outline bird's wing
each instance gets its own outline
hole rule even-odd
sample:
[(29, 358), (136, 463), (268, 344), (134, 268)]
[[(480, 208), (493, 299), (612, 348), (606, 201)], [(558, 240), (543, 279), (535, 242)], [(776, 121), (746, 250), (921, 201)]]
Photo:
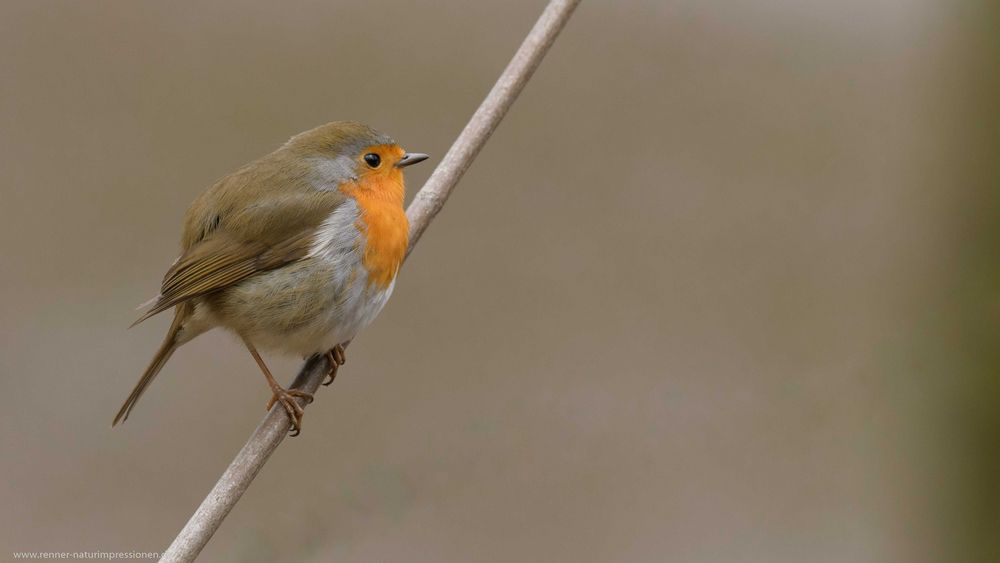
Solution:
[[(338, 191), (320, 191), (310, 187), (282, 190), (280, 194), (267, 194), (265, 186), (232, 183), (224, 179), (198, 198), (188, 211), (183, 243), (185, 250), (165, 275), (160, 292), (149, 311), (142, 315), (132, 326), (187, 300), (225, 288), (261, 272), (280, 267), (307, 255), (316, 233), (323, 221), (346, 199)], [(258, 191), (260, 196), (247, 197), (248, 192)], [(234, 197), (241, 191), (244, 197)]]
[(182, 302), (229, 286), (261, 272), (276, 268), (303, 257), (308, 253), (316, 230), (310, 228), (275, 245), (268, 245), (262, 242), (247, 242), (235, 240), (225, 234), (214, 235), (196, 244), (179, 258), (165, 275), (160, 293), (149, 311), (142, 315), (134, 324), (139, 323)]

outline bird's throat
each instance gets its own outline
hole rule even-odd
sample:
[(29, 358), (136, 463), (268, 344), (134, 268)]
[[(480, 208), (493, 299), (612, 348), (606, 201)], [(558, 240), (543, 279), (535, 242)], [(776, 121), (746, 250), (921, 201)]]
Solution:
[(362, 178), (355, 182), (344, 183), (340, 190), (357, 202), (360, 212), (356, 227), (365, 237), (365, 245), (362, 262), (368, 273), (368, 285), (377, 289), (384, 290), (392, 283), (405, 256), (408, 243), (408, 222), (403, 206), (404, 186), (401, 174), (390, 174)]

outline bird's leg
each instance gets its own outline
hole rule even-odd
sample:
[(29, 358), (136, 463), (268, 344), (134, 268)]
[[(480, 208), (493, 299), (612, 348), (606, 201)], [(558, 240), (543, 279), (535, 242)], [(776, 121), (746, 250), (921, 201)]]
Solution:
[(325, 355), (330, 366), (328, 375), (330, 379), (322, 384), (325, 386), (330, 385), (334, 380), (338, 372), (338, 368), (346, 362), (345, 350), (343, 345), (339, 344), (327, 351)]
[(307, 404), (313, 402), (313, 394), (297, 389), (288, 390), (280, 386), (273, 376), (254, 346), (244, 338), (244, 343), (262, 371), (273, 394), (266, 406), (266, 410), (270, 410), (276, 402), (280, 403), (288, 415), (292, 426), (292, 436), (296, 436), (301, 432), (302, 420), (305, 412), (295, 397), (305, 398)]

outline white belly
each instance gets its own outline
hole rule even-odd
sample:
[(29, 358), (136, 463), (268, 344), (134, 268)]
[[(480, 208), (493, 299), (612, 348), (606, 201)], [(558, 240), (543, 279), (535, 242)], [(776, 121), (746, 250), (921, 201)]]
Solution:
[[(324, 306), (315, 309), (308, 319), (284, 318), (280, 315), (268, 315), (270, 322), (247, 325), (238, 321), (225, 323), (239, 334), (244, 335), (259, 348), (306, 357), (323, 352), (352, 339), (375, 319), (389, 299), (394, 286), (394, 281), (383, 290), (368, 286), (365, 276), (361, 273), (353, 283), (346, 287), (332, 282), (322, 291), (322, 295), (312, 291), (299, 292), (291, 291), (298, 297), (314, 303), (322, 302)], [(265, 300), (269, 306), (273, 300)]]
[(335, 310), (330, 310), (325, 320), (320, 318), (320, 323), (326, 325), (327, 329), (321, 340), (319, 351), (325, 351), (352, 339), (376, 318), (390, 297), (394, 288), (395, 280), (386, 288), (382, 290), (367, 287), (366, 276), (358, 279), (348, 291), (349, 295), (345, 301), (343, 307)]

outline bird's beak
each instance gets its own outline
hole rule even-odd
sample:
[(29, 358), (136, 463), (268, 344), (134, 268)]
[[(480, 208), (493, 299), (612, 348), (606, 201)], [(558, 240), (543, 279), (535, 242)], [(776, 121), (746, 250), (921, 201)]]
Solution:
[(428, 154), (418, 153), (405, 153), (401, 159), (394, 165), (398, 168), (404, 168), (411, 165), (416, 164), (425, 160), (429, 158)]

